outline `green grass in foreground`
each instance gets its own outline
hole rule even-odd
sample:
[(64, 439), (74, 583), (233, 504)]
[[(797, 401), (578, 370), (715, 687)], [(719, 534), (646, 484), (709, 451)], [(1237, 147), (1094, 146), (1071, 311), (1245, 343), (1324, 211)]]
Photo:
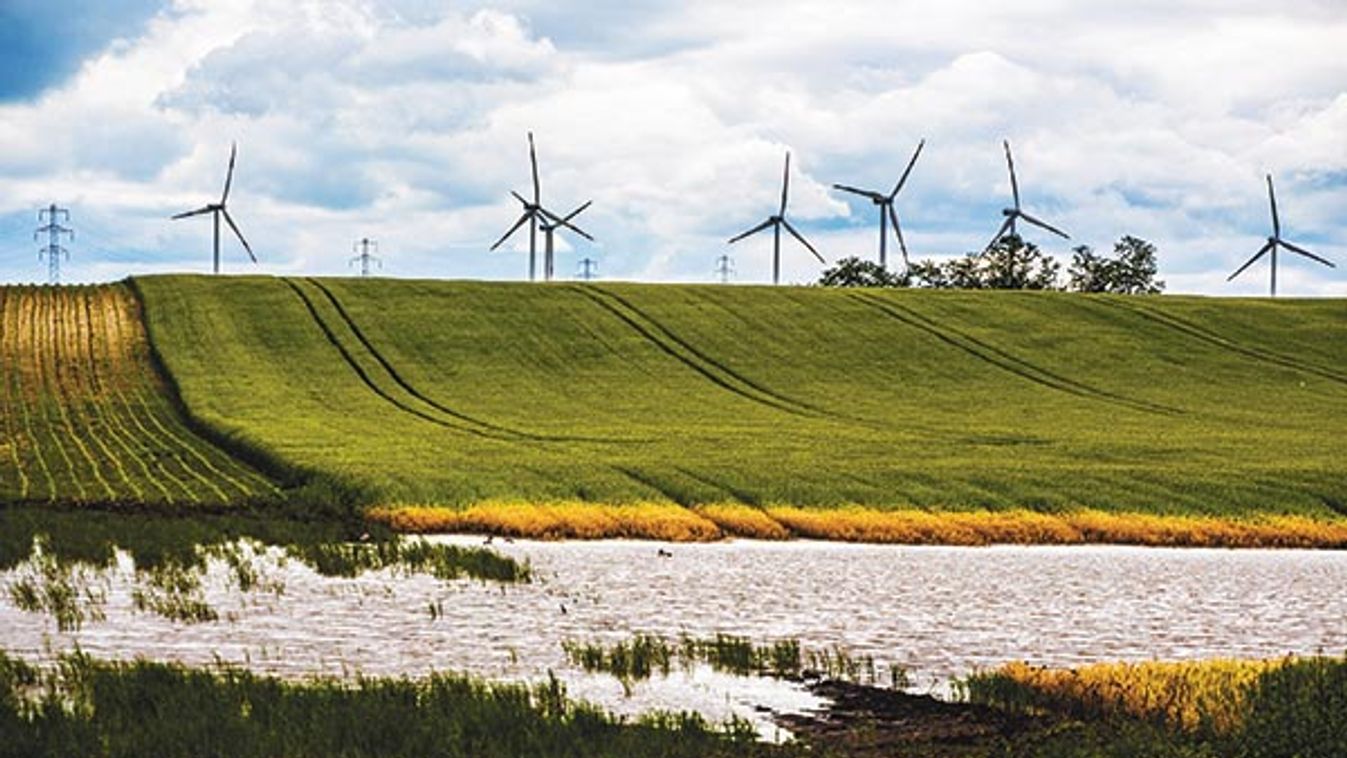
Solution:
[(1347, 304), (1340, 300), (1280, 301), (1005, 292), (859, 291), (721, 286), (575, 285), (174, 276), (137, 279), (152, 341), (193, 415), (225, 439), (362, 489), (362, 497), (383, 502), (463, 504), (495, 499), (714, 502), (1061, 509), (1080, 506), (1171, 513), (1289, 512), (1329, 517), (1347, 504), (1347, 436), (1331, 433), (1347, 424)]
[(374, 679), (286, 682), (236, 669), (201, 670), (175, 664), (101, 662), (80, 654), (66, 655), (53, 674), (0, 654), (0, 756), (461, 756), (475, 758), (531, 756), (746, 756), (798, 754), (793, 750), (756, 744), (754, 732), (741, 722), (718, 728), (693, 715), (656, 714), (625, 723), (589, 706), (570, 700), (558, 681), (534, 686), (489, 683), (459, 675), (435, 674), (423, 679)]

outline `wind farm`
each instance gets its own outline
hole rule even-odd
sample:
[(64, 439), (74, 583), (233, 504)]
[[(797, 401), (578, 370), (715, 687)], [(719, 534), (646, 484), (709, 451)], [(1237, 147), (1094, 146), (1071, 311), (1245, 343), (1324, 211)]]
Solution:
[(818, 2), (713, 4), (179, 3), (85, 4), (72, 16), (60, 1), (6, 11), (0, 76), (0, 756), (446, 756), (450, 758), (936, 758), (1145, 756), (1339, 758), (1347, 747), (1347, 473), (1347, 314), (1342, 65), (1335, 56), (1347, 10), (1174, 3), (1139, 14), (1076, 5), (900, 8)]

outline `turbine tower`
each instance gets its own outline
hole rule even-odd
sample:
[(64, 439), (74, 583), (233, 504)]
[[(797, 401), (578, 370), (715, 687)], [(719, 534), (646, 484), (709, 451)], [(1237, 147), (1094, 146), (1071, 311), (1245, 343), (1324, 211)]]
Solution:
[(887, 225), (891, 221), (906, 266), (910, 266), (908, 251), (902, 234), (898, 216), (894, 206), (894, 200), (906, 182), (924, 146), (925, 139), (922, 139), (893, 190), (887, 194), (878, 191), (862, 189), (847, 185), (833, 184), (835, 189), (870, 199), (878, 209), (880, 226), (879, 237), (879, 263), (882, 268), (887, 268)]
[(540, 193), (539, 173), (533, 134), (530, 130), (528, 136), (533, 194), (531, 201), (512, 190), (511, 194), (523, 206), (523, 213), (515, 223), (497, 242), (490, 247), (491, 252), (495, 250), (526, 222), (529, 222), (529, 281), (536, 281), (536, 268), (537, 234), (539, 223), (544, 217), (545, 212), (541, 206)]
[(570, 221), (577, 216), (591, 205), (593, 201), (587, 201), (564, 217), (558, 217), (544, 209), (540, 210), (544, 218), (539, 224), (545, 236), (544, 275), (546, 281), (552, 281), (554, 274), (554, 234), (557, 229), (564, 227), (592, 242), (595, 239)]
[(1027, 223), (1037, 226), (1066, 239), (1070, 239), (1069, 235), (1063, 231), (1022, 211), (1019, 190), (1010, 146), (1007, 139), (1003, 143), (1010, 178), (1014, 204), (1013, 208), (1006, 208), (1002, 210), (1002, 214), (1006, 219), (996, 234), (984, 249), (984, 253), (989, 250), (1008, 232), (1013, 235), (1017, 235), (1016, 226), (1016, 221), (1021, 219)]
[(774, 236), (773, 269), (773, 285), (779, 284), (780, 272), (780, 259), (781, 231), (783, 227), (816, 257), (822, 263), (826, 264), (826, 260), (790, 223), (785, 217), (788, 199), (790, 160), (790, 154), (787, 150), (785, 157), (785, 164), (780, 206), (777, 213), (769, 217), (762, 223), (728, 240), (732, 244), (769, 227), (773, 227)]
[(1281, 247), (1335, 269), (1335, 264), (1301, 247), (1281, 239), (1281, 230), (1272, 177), (1269, 173), (1266, 178), (1268, 189), (1273, 234), (1267, 238), (1265, 245), (1237, 270), (1228, 277), (1227, 281), (1231, 281), (1263, 256), (1270, 253), (1270, 297), (1276, 297), (1277, 269), (1277, 249)]
[(229, 196), (236, 159), (237, 148), (236, 143), (232, 146), (224, 187), (219, 203), (211, 203), (194, 210), (181, 213), (170, 217), (175, 220), (210, 213), (213, 217), (214, 226), (213, 263), (213, 273), (220, 274), (220, 219), (223, 217), (248, 254), (253, 263), (258, 262), (251, 248), (227, 210), (227, 201)]

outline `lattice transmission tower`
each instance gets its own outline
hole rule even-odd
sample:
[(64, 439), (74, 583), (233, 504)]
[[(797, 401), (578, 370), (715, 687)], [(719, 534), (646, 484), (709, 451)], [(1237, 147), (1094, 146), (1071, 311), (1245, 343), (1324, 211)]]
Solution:
[(67, 235), (73, 242), (74, 230), (59, 223), (62, 218), (69, 223), (70, 215), (68, 210), (59, 207), (54, 203), (47, 208), (41, 209), (38, 214), (39, 222), (48, 221), (45, 225), (38, 227), (34, 232), (34, 241), (39, 240), (42, 234), (47, 234), (47, 244), (39, 250), (39, 261), (45, 256), (47, 260), (49, 284), (60, 284), (60, 263), (62, 255), (69, 261), (69, 251), (60, 244), (61, 234)]

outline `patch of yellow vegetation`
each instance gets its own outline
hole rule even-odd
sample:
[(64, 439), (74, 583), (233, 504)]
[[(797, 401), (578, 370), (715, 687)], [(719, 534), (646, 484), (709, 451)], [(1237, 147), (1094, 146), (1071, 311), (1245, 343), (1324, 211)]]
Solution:
[(761, 509), (753, 506), (731, 503), (699, 505), (694, 511), (717, 525), (726, 535), (767, 540), (785, 540), (793, 537), (792, 532)]
[(689, 509), (671, 503), (601, 504), (576, 501), (547, 503), (486, 502), (463, 508), (424, 506), (383, 507), (371, 511), (370, 517), (406, 532), (477, 532), (543, 539), (639, 538), (678, 541), (707, 541), (729, 536), (779, 540), (796, 537), (853, 542), (956, 545), (1105, 543), (1154, 546), (1347, 548), (1347, 520), (1322, 520), (1299, 516), (1270, 516), (1242, 519), (1207, 516), (1170, 516), (1085, 510), (1056, 514), (1020, 509), (1000, 511), (933, 511), (914, 509), (884, 510), (864, 507), (806, 508), (791, 506), (756, 507), (728, 503), (704, 505)]
[(1248, 661), (1221, 659), (1185, 662), (1129, 662), (1095, 664), (1073, 669), (1048, 669), (1021, 663), (1009, 663), (993, 672), (1031, 690), (1035, 701), (1064, 711), (1093, 717), (1123, 714), (1149, 720), (1159, 720), (1176, 728), (1191, 731), (1201, 727), (1220, 733), (1229, 733), (1241, 725), (1246, 711), (1246, 694), (1259, 676), (1294, 659)]
[(690, 542), (715, 540), (723, 536), (716, 524), (693, 511), (674, 504), (644, 503), (625, 505), (599, 504), (575, 501), (539, 504), (519, 502), (486, 502), (461, 509), (427, 506), (408, 506), (374, 509), (369, 515), (399, 531), (422, 533), (429, 532), (471, 532), (540, 539), (580, 539), (627, 538)]

